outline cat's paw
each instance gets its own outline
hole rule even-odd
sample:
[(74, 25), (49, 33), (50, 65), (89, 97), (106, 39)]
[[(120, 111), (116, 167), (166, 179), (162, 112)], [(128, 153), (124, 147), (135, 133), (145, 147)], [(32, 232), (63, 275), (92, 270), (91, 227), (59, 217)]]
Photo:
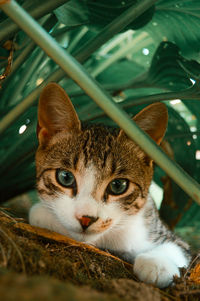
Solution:
[(50, 210), (47, 209), (49, 208), (44, 207), (42, 203), (37, 203), (30, 209), (29, 216), (29, 222), (31, 225), (52, 230), (61, 234), (69, 236), (68, 235), (68, 233), (66, 229), (59, 223), (57, 219)]
[(178, 267), (169, 259), (165, 256), (158, 256), (154, 257), (154, 256), (143, 253), (143, 254), (138, 255), (135, 260), (133, 269), (135, 274), (140, 280), (150, 284), (152, 284), (160, 288), (163, 288), (168, 286), (173, 280), (173, 276), (175, 275), (180, 276), (180, 273)]
[(51, 213), (40, 203), (36, 203), (38, 204), (33, 205), (30, 210), (29, 213), (29, 223), (34, 226), (42, 227), (43, 228), (47, 228), (47, 223), (50, 224), (51, 224), (51, 220), (53, 219)]

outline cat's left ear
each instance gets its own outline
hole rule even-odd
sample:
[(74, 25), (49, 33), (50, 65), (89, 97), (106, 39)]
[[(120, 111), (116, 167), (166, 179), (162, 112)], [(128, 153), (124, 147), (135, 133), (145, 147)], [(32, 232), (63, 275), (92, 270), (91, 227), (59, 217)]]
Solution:
[(38, 110), (38, 121), (37, 132), (38, 138), (40, 145), (44, 145), (57, 133), (62, 131), (69, 132), (77, 132), (81, 130), (81, 124), (77, 114), (70, 99), (62, 87), (57, 84), (52, 82), (47, 85), (42, 91), (39, 101)]
[[(165, 134), (167, 126), (168, 120), (168, 113), (166, 105), (162, 103), (156, 103), (151, 105), (150, 105), (145, 108), (141, 111), (135, 116), (134, 115), (133, 119), (139, 127), (143, 130), (158, 144), (160, 144)], [(123, 130), (121, 130), (119, 135), (121, 136), (123, 134)]]

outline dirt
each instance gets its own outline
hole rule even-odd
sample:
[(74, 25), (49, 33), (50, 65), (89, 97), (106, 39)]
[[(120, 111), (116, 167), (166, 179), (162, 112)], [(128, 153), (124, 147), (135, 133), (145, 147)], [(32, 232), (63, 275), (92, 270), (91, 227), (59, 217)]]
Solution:
[(160, 301), (174, 300), (195, 301), (200, 300), (200, 257), (195, 255), (192, 265), (187, 271), (183, 269), (181, 278), (175, 280), (174, 285), (168, 288), (161, 290), (150, 285), (139, 282), (137, 278), (133, 275), (132, 267), (133, 266), (108, 253), (47, 230), (43, 230), (29, 225), (22, 219), (12, 217), (4, 210), (0, 210), (0, 298), (5, 301), (41, 300), (93, 300), (113, 300)]

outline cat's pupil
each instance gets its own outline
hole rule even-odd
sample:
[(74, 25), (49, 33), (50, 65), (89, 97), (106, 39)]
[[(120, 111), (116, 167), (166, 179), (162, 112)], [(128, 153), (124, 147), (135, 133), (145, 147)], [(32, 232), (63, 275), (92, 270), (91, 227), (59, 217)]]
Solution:
[(56, 172), (56, 178), (59, 184), (60, 184), (65, 187), (69, 188), (73, 188), (75, 184), (75, 178), (73, 174), (70, 171), (58, 170)]
[(108, 186), (108, 193), (114, 195), (118, 195), (123, 194), (127, 190), (129, 185), (129, 181), (126, 179), (116, 179), (112, 181), (111, 181), (109, 185)]

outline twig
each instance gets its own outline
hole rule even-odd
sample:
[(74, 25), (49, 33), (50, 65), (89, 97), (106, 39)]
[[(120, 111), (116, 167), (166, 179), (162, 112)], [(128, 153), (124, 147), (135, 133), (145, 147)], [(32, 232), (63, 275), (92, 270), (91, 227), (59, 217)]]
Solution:
[(4, 249), (1, 243), (0, 242), (0, 246), (2, 257), (2, 263), (3, 267), (7, 267), (7, 263), (8, 263)]
[(26, 270), (22, 254), (20, 250), (13, 240), (12, 240), (4, 230), (0, 228), (0, 232), (5, 236), (15, 249), (21, 261), (22, 267), (23, 272), (26, 273)]
[(5, 216), (10, 219), (15, 223), (17, 223), (17, 220), (5, 212), (5, 208), (0, 207), (0, 212)]
[(200, 292), (200, 289), (195, 289), (197, 290), (192, 290), (184, 291), (179, 293), (179, 296), (185, 295), (189, 295), (194, 294), (194, 295), (198, 294), (199, 296)]
[(178, 301), (180, 301), (180, 299), (177, 299), (177, 298), (162, 290), (158, 289), (156, 290), (160, 292), (159, 293), (163, 295), (168, 298), (171, 298), (171, 300)]
[(90, 279), (92, 278), (90, 274), (89, 270), (81, 254), (78, 252), (78, 254), (87, 272), (89, 280)]
[(200, 253), (197, 254), (197, 255), (192, 261), (188, 267), (183, 277), (185, 278), (192, 266), (197, 259), (200, 258)]
[[(13, 59), (14, 49), (14, 43), (15, 42), (11, 41), (11, 45), (9, 47), (9, 51), (10, 51), (9, 55), (7, 59), (7, 66), (6, 66), (4, 71), (3, 74), (0, 75), (0, 83), (10, 74), (12, 66)], [(1, 85), (0, 87), (1, 89)]]

